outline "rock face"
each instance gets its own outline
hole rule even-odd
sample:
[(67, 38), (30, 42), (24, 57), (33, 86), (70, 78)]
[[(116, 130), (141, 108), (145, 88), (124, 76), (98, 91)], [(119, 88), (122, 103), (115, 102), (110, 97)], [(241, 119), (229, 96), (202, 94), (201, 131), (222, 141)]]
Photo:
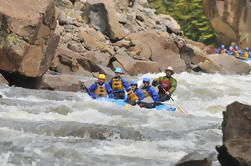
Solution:
[(211, 73), (231, 74), (248, 74), (250, 71), (250, 66), (246, 63), (239, 60), (234, 57), (227, 55), (212, 54), (205, 57), (209, 58), (203, 62), (200, 62), (198, 65), (204, 72)]
[(211, 158), (210, 154), (203, 154), (206, 152), (193, 152), (191, 153), (190, 153), (182, 158), (175, 166), (212, 166), (212, 159), (209, 158)]
[(80, 81), (73, 76), (68, 74), (57, 75), (45, 74), (43, 77), (41, 84), (39, 88), (42, 89), (56, 90), (71, 91), (75, 92), (80, 90), (81, 86), (81, 85)]
[(247, 0), (227, 0), (223, 1), (215, 0), (204, 0), (203, 3), (205, 12), (210, 21), (212, 26), (215, 30), (215, 31), (219, 33), (221, 41), (225, 44), (230, 44), (231, 42), (235, 42), (240, 46), (243, 48), (246, 47), (251, 47), (251, 21), (250, 23), (251, 15), (251, 2)]
[(53, 0), (22, 0), (22, 3), (18, 0), (14, 0), (10, 1), (0, 0), (0, 59), (0, 69), (10, 72), (15, 72), (25, 76), (32, 77), (38, 77), (43, 75), (48, 69), (52, 58), (53, 58), (58, 41), (58, 37), (54, 36), (54, 31), (56, 27), (56, 23), (55, 6)]
[(113, 0), (87, 0), (87, 7), (86, 9), (88, 13), (88, 17), (92, 26), (96, 29), (100, 31), (104, 34), (111, 38), (111, 40), (115, 40), (122, 39), (126, 34), (123, 27), (119, 22), (118, 18), (116, 16), (116, 12), (114, 4), (112, 1)]
[(242, 104), (237, 102), (235, 102), (227, 106), (227, 111), (222, 115), (224, 115), (224, 119), (222, 125), (223, 136), (223, 140), (224, 142), (231, 139), (239, 138), (241, 137), (242, 138), (251, 139), (251, 106)]
[[(154, 73), (162, 71), (168, 66), (172, 66), (175, 72), (191, 71), (196, 66), (202, 62), (203, 71), (210, 72), (212, 66), (214, 72), (228, 73), (228, 70), (232, 72), (223, 60), (206, 57), (205, 46), (201, 44), (185, 39), (179, 25), (173, 18), (167, 15), (156, 15), (154, 9), (148, 8), (147, 0), (42, 0), (22, 0), (21, 3), (16, 0), (9, 2), (4, 0), (0, 0), (0, 71), (11, 85), (24, 86), (26, 79), (34, 81), (27, 87), (39, 87), (40, 82), (40, 77), (49, 70), (58, 74), (67, 74), (91, 77), (103, 73), (110, 77), (114, 74), (113, 69), (116, 67), (121, 67), (125, 73), (131, 75), (150, 72)], [(248, 72), (245, 67), (241, 67), (232, 73), (244, 74)], [(59, 45), (57, 36), (60, 36)], [(46, 79), (48, 84), (51, 79)]]
[(224, 119), (222, 124), (223, 138), (223, 142), (224, 144), (220, 147), (216, 148), (219, 153), (218, 158), (222, 166), (251, 166), (251, 160), (250, 156), (251, 152), (251, 106), (242, 104), (238, 102), (235, 102), (227, 106), (227, 110), (224, 114)]

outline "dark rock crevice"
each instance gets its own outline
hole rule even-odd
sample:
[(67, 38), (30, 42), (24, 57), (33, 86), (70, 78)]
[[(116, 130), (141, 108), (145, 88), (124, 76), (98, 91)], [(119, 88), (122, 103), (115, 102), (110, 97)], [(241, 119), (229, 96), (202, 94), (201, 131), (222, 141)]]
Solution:
[(42, 79), (42, 77), (28, 77), (21, 75), (18, 73), (12, 73), (1, 70), (0, 71), (0, 72), (3, 76), (9, 83), (9, 86), (16, 86), (25, 88), (34, 89), (38, 89), (41, 83)]

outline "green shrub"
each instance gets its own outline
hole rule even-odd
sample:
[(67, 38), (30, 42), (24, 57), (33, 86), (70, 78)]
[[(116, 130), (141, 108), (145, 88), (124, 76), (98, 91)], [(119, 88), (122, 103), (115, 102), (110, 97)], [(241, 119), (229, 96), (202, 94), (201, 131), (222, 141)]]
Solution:
[(206, 16), (205, 16), (203, 8), (202, 3), (203, 0), (148, 0), (151, 6), (156, 9), (157, 14), (167, 14), (173, 17), (180, 25), (186, 37), (195, 41), (201, 42), (208, 45), (216, 45), (218, 44), (217, 39), (218, 35), (213, 30)]

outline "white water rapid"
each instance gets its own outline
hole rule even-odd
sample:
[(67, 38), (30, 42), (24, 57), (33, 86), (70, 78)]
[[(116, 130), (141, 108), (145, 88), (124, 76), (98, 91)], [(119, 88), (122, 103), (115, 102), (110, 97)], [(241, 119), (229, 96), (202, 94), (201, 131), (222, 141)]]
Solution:
[[(179, 110), (172, 112), (142, 109), (138, 107), (129, 110), (108, 102), (92, 100), (87, 94), (68, 92), (33, 90), (14, 87), (0, 86), (0, 93), (3, 97), (0, 101), (0, 165), (3, 166), (158, 166), (160, 165), (171, 166), (187, 154), (196, 151), (201, 151), (212, 155), (214, 160), (213, 165), (218, 166), (216, 155), (215, 146), (221, 144), (222, 134), (221, 130), (222, 114), (228, 104), (237, 101), (251, 105), (251, 75), (229, 75), (225, 76), (217, 74), (195, 74), (183, 73), (173, 75), (178, 81), (178, 88), (173, 96), (174, 100), (167, 103), (181, 106), (190, 114), (186, 115)], [(164, 74), (160, 73), (158, 74), (146, 74), (131, 78), (139, 82), (145, 77), (154, 78)]]

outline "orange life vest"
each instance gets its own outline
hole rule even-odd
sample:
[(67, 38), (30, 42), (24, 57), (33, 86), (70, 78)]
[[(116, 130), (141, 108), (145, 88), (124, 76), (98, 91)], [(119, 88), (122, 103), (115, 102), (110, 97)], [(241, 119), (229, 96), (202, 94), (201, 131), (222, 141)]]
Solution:
[(240, 56), (238, 51), (236, 51), (234, 52), (235, 56), (236, 57), (240, 57)]
[(151, 96), (147, 91), (146, 89), (142, 90), (144, 91), (145, 97), (151, 97)]
[(105, 84), (101, 85), (97, 84), (99, 86), (95, 89), (94, 93), (98, 96), (106, 97), (108, 93), (107, 92), (106, 87), (105, 89)]
[(224, 50), (221, 50), (221, 54), (226, 54), (225, 48)]
[(243, 57), (241, 57), (241, 59), (248, 60), (249, 57), (248, 52), (244, 52)]
[(138, 96), (135, 94), (133, 90), (132, 90), (129, 92), (128, 92), (127, 96), (128, 94), (128, 99), (131, 101), (137, 101), (138, 100)]
[(112, 90), (120, 90), (124, 88), (124, 87), (120, 78), (113, 78), (112, 81)]

